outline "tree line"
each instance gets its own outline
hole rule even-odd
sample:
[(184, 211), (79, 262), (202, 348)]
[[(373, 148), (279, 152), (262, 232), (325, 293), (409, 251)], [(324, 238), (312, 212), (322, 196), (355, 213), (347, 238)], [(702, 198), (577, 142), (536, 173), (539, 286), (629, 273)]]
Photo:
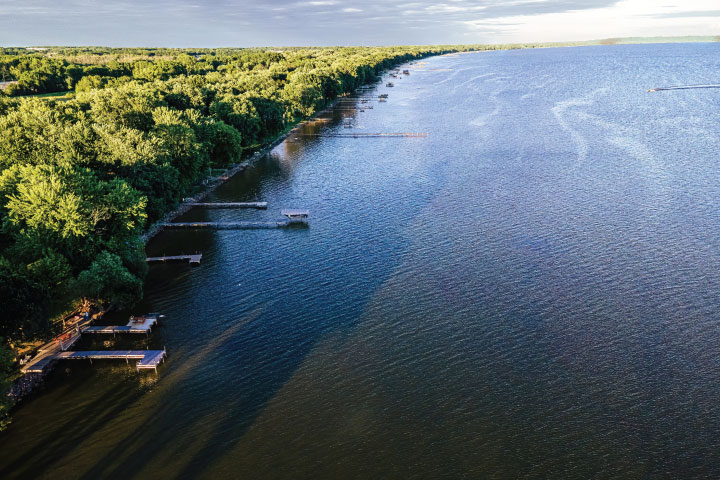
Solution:
[[(377, 79), (383, 70), (409, 60), (459, 50), (455, 47), (391, 47), (383, 48), (325, 48), (188, 50), (57, 48), (38, 52), (21, 49), (0, 49), (0, 78), (17, 81), (0, 96), (0, 303), (5, 309), (0, 325), (1, 346), (49, 337), (57, 331), (52, 319), (84, 299), (115, 304), (120, 307), (131, 306), (142, 297), (142, 282), (146, 272), (144, 247), (139, 237), (147, 226), (167, 212), (208, 176), (210, 169), (227, 167), (326, 105), (331, 100)], [(38, 98), (30, 94), (75, 90), (69, 99)]]
[[(129, 307), (141, 299), (147, 269), (141, 236), (147, 227), (168, 212), (207, 178), (213, 168), (225, 168), (266, 144), (337, 97), (378, 79), (382, 71), (413, 59), (472, 48), (448, 47), (318, 48), (182, 50), (160, 49), (55, 48), (40, 51), (0, 48), (0, 80), (16, 82), (0, 93), (0, 304), (5, 308), (0, 323), (0, 390), (5, 391), (13, 363), (13, 346), (24, 342), (47, 339), (59, 332), (57, 319), (83, 301)], [(67, 98), (42, 98), (41, 94), (73, 90)], [(0, 430), (9, 405), (0, 399)]]

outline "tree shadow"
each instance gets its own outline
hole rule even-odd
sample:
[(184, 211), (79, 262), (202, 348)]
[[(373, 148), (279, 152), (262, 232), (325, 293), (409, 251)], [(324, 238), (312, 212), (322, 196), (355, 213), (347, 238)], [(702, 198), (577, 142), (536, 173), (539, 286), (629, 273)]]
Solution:
[(85, 437), (93, 433), (100, 427), (113, 418), (124, 409), (124, 403), (114, 403), (119, 397), (127, 398), (129, 391), (125, 382), (118, 384), (91, 403), (87, 405), (78, 413), (68, 418), (52, 432), (45, 436), (45, 440), (0, 469), (0, 477), (5, 478), (17, 477), (22, 478), (30, 478), (40, 463), (46, 469), (80, 446)]
[[(224, 419), (231, 419), (232, 425), (222, 421), (213, 426), (210, 435), (203, 439), (200, 449), (189, 455), (180, 472), (165, 472), (177, 478), (195, 477), (212, 466), (225, 452), (239, 441), (268, 403), (293, 375), (313, 348), (324, 332), (317, 332), (314, 339), (295, 346), (290, 356), (287, 349), (290, 340), (282, 335), (262, 339), (269, 341), (264, 343), (253, 340), (249, 346), (248, 337), (255, 336), (255, 321), (260, 312), (254, 312), (251, 319), (243, 322), (242, 328), (230, 327), (207, 346), (188, 359), (183, 359), (183, 365), (163, 379), (162, 398), (170, 401), (160, 404), (147, 414), (148, 419), (123, 438), (118, 438), (117, 445), (124, 445), (121, 451), (114, 450), (97, 459), (94, 465), (81, 474), (79, 478), (88, 479), (112, 477), (133, 478), (141, 475), (148, 463), (162, 453), (178, 459), (197, 438), (190, 433), (204, 424), (209, 413), (222, 411)], [(234, 388), (244, 392), (253, 392), (233, 401), (222, 397), (227, 385), (217, 383), (208, 385), (200, 378), (204, 364), (213, 365), (221, 364), (226, 372), (241, 372), (249, 365), (266, 365), (260, 375), (249, 375), (231, 378)], [(197, 388), (199, 383), (203, 389), (203, 398), (209, 400), (189, 412), (184, 405), (171, 402), (173, 395), (182, 389)], [(183, 437), (183, 442), (178, 443), (179, 436)]]

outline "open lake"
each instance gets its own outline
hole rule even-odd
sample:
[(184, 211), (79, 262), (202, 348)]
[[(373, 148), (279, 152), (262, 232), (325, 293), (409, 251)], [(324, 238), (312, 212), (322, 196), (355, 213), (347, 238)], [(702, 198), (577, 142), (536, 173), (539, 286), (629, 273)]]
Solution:
[[(123, 362), (61, 362), (43, 392), (21, 405), (0, 441), (0, 478), (89, 478), (408, 479), (467, 478), (679, 478), (720, 477), (720, 88), (647, 92), (657, 86), (720, 83), (720, 44), (667, 44), (499, 51), (437, 57), (409, 66), (410, 75), (367, 91), (368, 103), (345, 101), (299, 133), (428, 132), (427, 138), (350, 138), (294, 135), (243, 175), (236, 176), (210, 196), (212, 201), (268, 201), (268, 210), (193, 210), (181, 218), (188, 221), (275, 220), (281, 208), (307, 208), (311, 212), (309, 228), (242, 231), (173, 231), (161, 233), (148, 247), (148, 254), (203, 253), (201, 266), (151, 266), (142, 305), (106, 318), (112, 325), (134, 313), (157, 311), (167, 315), (148, 340), (83, 341), (98, 348), (167, 348), (169, 359), (156, 373), (139, 373)], [(377, 102), (379, 93), (389, 93), (388, 102)]]

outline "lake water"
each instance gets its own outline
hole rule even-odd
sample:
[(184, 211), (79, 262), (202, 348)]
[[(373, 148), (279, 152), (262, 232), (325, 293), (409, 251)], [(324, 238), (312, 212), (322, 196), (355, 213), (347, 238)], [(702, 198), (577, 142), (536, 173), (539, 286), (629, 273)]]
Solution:
[[(148, 248), (150, 254), (204, 253), (201, 266), (152, 266), (143, 302), (132, 312), (160, 311), (167, 316), (148, 340), (95, 341), (98, 348), (167, 347), (169, 358), (156, 374), (138, 374), (123, 362), (63, 363), (55, 370), (45, 391), (17, 409), (10, 429), (0, 436), (0, 478), (250, 478), (255, 479), (616, 478), (720, 477), (720, 89), (647, 92), (650, 87), (720, 83), (720, 44), (677, 44), (498, 51), (438, 57), (408, 67), (412, 74), (366, 94), (389, 93), (389, 100), (362, 111), (346, 102), (301, 132), (428, 132), (428, 138), (383, 138), (291, 137), (246, 174), (232, 179), (211, 196), (216, 201), (265, 200), (271, 205), (267, 211), (210, 210), (189, 212), (185, 220), (276, 219), (281, 207), (309, 208), (310, 228), (248, 231), (177, 231), (161, 233)], [(128, 311), (107, 320), (111, 324), (127, 317)]]

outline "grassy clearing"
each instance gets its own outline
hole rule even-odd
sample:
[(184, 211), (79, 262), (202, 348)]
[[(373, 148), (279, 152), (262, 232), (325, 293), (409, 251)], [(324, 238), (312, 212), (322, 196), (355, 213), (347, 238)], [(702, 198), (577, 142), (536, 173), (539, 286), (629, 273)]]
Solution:
[(61, 101), (65, 101), (69, 100), (74, 97), (74, 91), (70, 91), (60, 92), (40, 94), (19, 96), (14, 98), (39, 98), (51, 100)]

